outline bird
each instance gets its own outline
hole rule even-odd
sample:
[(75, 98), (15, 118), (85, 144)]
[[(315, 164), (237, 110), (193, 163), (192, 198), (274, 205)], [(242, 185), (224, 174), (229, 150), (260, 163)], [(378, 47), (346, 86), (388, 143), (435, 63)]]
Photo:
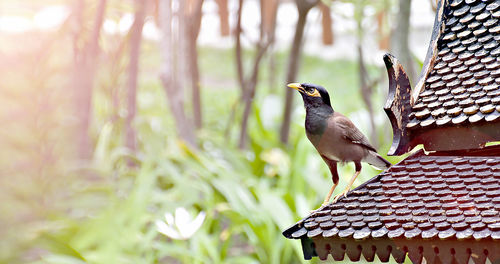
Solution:
[(348, 183), (346, 188), (340, 193), (334, 197), (334, 204), (342, 196), (346, 197), (353, 183), (361, 171), (362, 166), (360, 162), (365, 162), (381, 170), (389, 168), (392, 164), (377, 153), (377, 151), (363, 134), (353, 123), (350, 119), (332, 108), (329, 95), (326, 89), (322, 86), (308, 83), (289, 83), (288, 87), (296, 90), (301, 94), (306, 112), (305, 125), (306, 135), (328, 167), (331, 173), (333, 184), (322, 205), (323, 206), (328, 204), (333, 193), (339, 182), (339, 176), (337, 170), (337, 164), (342, 163), (353, 162), (355, 166), (355, 172)]

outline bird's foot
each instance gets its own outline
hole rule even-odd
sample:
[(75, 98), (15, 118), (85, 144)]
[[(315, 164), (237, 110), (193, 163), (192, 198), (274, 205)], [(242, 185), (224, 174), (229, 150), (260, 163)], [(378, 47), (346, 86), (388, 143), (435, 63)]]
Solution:
[(319, 208), (314, 210), (310, 210), (309, 213), (311, 215), (315, 213), (316, 212), (321, 211), (324, 207), (328, 205), (329, 203), (330, 196), (327, 196), (328, 198), (324, 200), (324, 201)]
[(320, 211), (324, 209), (324, 207), (328, 205), (328, 202), (324, 202), (320, 207), (314, 210), (310, 210), (309, 214), (312, 214), (316, 212)]
[(309, 211), (309, 214), (310, 216), (316, 214), (314, 213), (318, 212), (322, 210), (324, 206), (322, 204), (322, 206), (316, 209), (312, 210)]
[(335, 196), (334, 195), (333, 203), (336, 203), (342, 196), (347, 197), (347, 192), (348, 194), (349, 189), (345, 189), (345, 190)]

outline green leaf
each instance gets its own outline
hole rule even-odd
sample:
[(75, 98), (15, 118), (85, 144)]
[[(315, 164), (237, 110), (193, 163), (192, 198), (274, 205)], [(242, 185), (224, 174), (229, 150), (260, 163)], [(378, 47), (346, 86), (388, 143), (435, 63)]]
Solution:
[(285, 202), (278, 196), (268, 191), (261, 191), (259, 196), (261, 208), (263, 208), (268, 215), (270, 215), (276, 225), (282, 230), (289, 226), (294, 220), (291, 212), (289, 208)]
[(67, 242), (62, 240), (55, 236), (48, 233), (42, 233), (37, 240), (39, 244), (44, 247), (52, 253), (56, 255), (62, 255), (70, 257), (74, 259), (77, 259), (85, 262), (86, 261), (84, 257)]

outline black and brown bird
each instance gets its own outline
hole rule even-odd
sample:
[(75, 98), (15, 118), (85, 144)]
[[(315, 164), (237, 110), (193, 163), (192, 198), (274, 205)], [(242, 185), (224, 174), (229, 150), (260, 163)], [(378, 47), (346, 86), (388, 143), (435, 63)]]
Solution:
[(323, 205), (328, 203), (333, 192), (338, 184), (339, 180), (337, 169), (337, 163), (354, 162), (355, 166), (355, 172), (345, 189), (340, 193), (334, 197), (334, 204), (342, 195), (346, 196), (356, 178), (362, 169), (361, 162), (365, 162), (379, 169), (385, 170), (391, 166), (391, 163), (379, 155), (374, 147), (370, 144), (368, 140), (347, 117), (336, 111), (332, 108), (329, 95), (326, 89), (321, 86), (307, 83), (292, 83), (287, 86), (300, 92), (303, 99), (306, 114), (305, 125), (306, 135), (328, 166), (332, 176), (333, 185), (325, 199)]

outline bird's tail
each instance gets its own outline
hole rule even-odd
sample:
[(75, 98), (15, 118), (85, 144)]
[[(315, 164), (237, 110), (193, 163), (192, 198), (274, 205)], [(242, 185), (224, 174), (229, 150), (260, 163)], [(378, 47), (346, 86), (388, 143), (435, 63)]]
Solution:
[(376, 168), (382, 170), (388, 169), (392, 164), (377, 153), (373, 151), (369, 151), (368, 155), (365, 157), (363, 161), (366, 162)]

